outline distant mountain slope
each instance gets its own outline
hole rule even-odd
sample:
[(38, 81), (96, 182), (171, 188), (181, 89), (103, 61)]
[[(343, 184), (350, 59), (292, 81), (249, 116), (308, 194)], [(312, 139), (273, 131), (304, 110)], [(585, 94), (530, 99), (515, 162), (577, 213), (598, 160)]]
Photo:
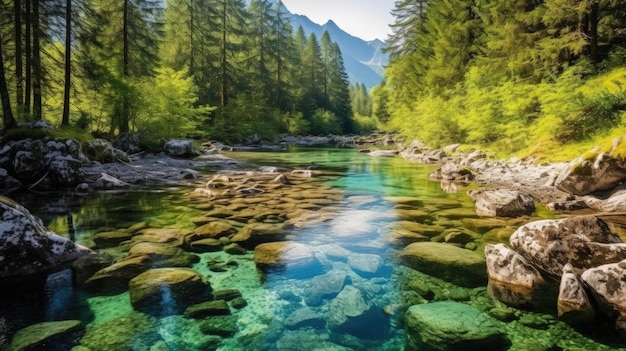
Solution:
[(303, 15), (292, 14), (291, 20), (292, 26), (296, 29), (301, 25), (307, 35), (314, 33), (319, 40), (326, 29), (329, 33), (333, 41), (337, 42), (343, 54), (345, 67), (351, 83), (363, 83), (368, 89), (380, 83), (384, 77), (382, 75), (384, 67), (388, 62), (388, 56), (381, 51), (385, 47), (385, 43), (380, 40), (366, 41), (348, 34), (335, 24), (332, 20), (323, 25), (316, 24), (307, 17)]

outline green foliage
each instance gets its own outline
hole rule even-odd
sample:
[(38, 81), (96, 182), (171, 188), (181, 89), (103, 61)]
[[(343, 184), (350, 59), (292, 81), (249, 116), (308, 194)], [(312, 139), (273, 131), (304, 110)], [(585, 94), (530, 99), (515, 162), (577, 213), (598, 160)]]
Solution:
[(550, 159), (569, 157), (626, 127), (626, 70), (623, 57), (626, 32), (615, 28), (626, 28), (626, 5), (610, 0), (504, 1), (464, 1), (434, 0), (426, 5), (419, 1), (396, 1), (394, 33), (389, 43), (391, 61), (385, 73), (386, 83), (373, 90), (374, 102), (373, 113), (386, 124), (385, 129), (398, 131), (410, 138), (417, 138), (436, 147), (450, 143), (465, 143), (491, 150), (502, 156), (514, 154)]
[(309, 133), (315, 135), (340, 134), (342, 130), (340, 122), (337, 117), (333, 113), (329, 111), (325, 111), (318, 109), (311, 118), (310, 123), (310, 128)]

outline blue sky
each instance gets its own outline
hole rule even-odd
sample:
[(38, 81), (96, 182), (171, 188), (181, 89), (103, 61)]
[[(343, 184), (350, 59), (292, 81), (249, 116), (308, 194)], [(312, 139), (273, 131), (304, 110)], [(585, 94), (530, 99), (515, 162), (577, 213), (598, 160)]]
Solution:
[(323, 24), (332, 19), (337, 25), (350, 34), (365, 40), (369, 40), (378, 39), (385, 40), (390, 32), (389, 24), (393, 23), (393, 17), (390, 13), (394, 6), (395, 0), (282, 0), (284, 5), (293, 13), (304, 15), (319, 24)]

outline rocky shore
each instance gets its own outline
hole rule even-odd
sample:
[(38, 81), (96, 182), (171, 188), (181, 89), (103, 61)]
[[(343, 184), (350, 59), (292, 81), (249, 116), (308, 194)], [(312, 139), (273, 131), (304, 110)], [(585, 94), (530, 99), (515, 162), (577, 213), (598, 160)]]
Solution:
[[(626, 180), (626, 161), (622, 152), (624, 137), (597, 148), (568, 163), (536, 164), (529, 160), (490, 160), (483, 152), (459, 153), (457, 144), (436, 151), (419, 142), (404, 143), (392, 135), (383, 134), (366, 137), (286, 137), (272, 144), (253, 136), (243, 144), (230, 146), (209, 141), (196, 150), (190, 140), (170, 140), (159, 155), (143, 153), (128, 143), (114, 144), (98, 139), (83, 146), (72, 140), (25, 140), (7, 143), (0, 147), (0, 187), (6, 194), (15, 189), (65, 189), (76, 193), (157, 184), (188, 184), (191, 188), (187, 205), (204, 213), (192, 219), (190, 228), (171, 228), (144, 222), (96, 233), (92, 241), (77, 245), (50, 232), (24, 208), (4, 197), (0, 202), (0, 216), (12, 227), (1, 226), (0, 257), (16, 264), (0, 271), (0, 278), (51, 271), (60, 265), (71, 265), (79, 285), (93, 294), (113, 295), (128, 291), (133, 313), (116, 324), (85, 331), (74, 321), (65, 321), (68, 325), (31, 327), (80, 334), (82, 348), (95, 350), (110, 342), (126, 343), (108, 339), (108, 329), (149, 329), (149, 317), (183, 316), (186, 320), (202, 320), (200, 329), (210, 344), (238, 333), (234, 312), (245, 308), (248, 302), (237, 289), (215, 289), (215, 280), (194, 270), (204, 253), (223, 252), (228, 260), (204, 262), (212, 273), (225, 273), (247, 263), (237, 258), (253, 251), (252, 265), (262, 274), (277, 271), (285, 273), (283, 297), (307, 305), (290, 311), (282, 323), (295, 334), (308, 327), (344, 332), (354, 323), (389, 323), (387, 316), (401, 316), (406, 328), (406, 350), (438, 349), (443, 344), (452, 348), (505, 350), (512, 344), (500, 326), (503, 320), (519, 317), (490, 301), (489, 308), (474, 308), (485, 293), (509, 306), (532, 311), (558, 310), (559, 319), (576, 326), (604, 323), (617, 331), (626, 332), (625, 268), (626, 254), (622, 181)], [(235, 160), (222, 156), (222, 150), (276, 149), (287, 145), (356, 147), (374, 157), (400, 157), (439, 166), (430, 176), (442, 182), (442, 188), (458, 192), (458, 184), (479, 184), (469, 195), (475, 203), (475, 211), (442, 200), (426, 209), (418, 198), (393, 197), (377, 200), (358, 195), (345, 199), (338, 191), (320, 183), (337, 175), (306, 169), (280, 170), (269, 166), (246, 170)], [(380, 255), (381, 239), (361, 241), (360, 234), (385, 232), (392, 228), (384, 239), (395, 248), (398, 261), (406, 266), (408, 276), (419, 275), (401, 288), (411, 306), (378, 306), (367, 298), (385, 284), (368, 282), (390, 268)], [(334, 223), (329, 239), (338, 244), (329, 249), (297, 243), (296, 229), (320, 223)], [(340, 209), (357, 209), (369, 201), (390, 201), (397, 220), (390, 228), (388, 214), (363, 209), (350, 212), (346, 219), (335, 218)], [(505, 223), (508, 229), (503, 243), (477, 246), (473, 236), (481, 236)], [(558, 219), (527, 222), (536, 207), (546, 205)], [(30, 244), (23, 249), (33, 255), (13, 261), (16, 242)], [(311, 278), (301, 292), (288, 282), (306, 277)], [(286, 335), (275, 344), (288, 351), (293, 341)], [(486, 229), (475, 232), (458, 228), (480, 222)], [(220, 171), (212, 175), (198, 173), (199, 169)], [(159, 348), (159, 341), (148, 338), (152, 348)], [(372, 145), (387, 145), (383, 150), (371, 150)], [(37, 334), (26, 328), (17, 335)], [(336, 347), (329, 341), (322, 341), (325, 346)], [(168, 302), (161, 292), (166, 286)]]

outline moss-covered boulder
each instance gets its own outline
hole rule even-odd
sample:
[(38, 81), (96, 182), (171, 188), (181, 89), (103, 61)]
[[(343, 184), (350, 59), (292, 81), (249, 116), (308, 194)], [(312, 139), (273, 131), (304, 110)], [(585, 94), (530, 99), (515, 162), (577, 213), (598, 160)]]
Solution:
[[(60, 347), (59, 342), (56, 338), (64, 336), (75, 335), (80, 336), (84, 329), (80, 321), (76, 320), (69, 320), (65, 321), (58, 321), (37, 323), (20, 330), (14, 335), (8, 350), (13, 351), (44, 350), (53, 346)], [(68, 348), (74, 345), (66, 345)]]
[(604, 265), (586, 270), (581, 276), (582, 281), (589, 287), (596, 302), (603, 313), (610, 318), (616, 320), (616, 328), (626, 333), (626, 260), (623, 261)]
[(124, 351), (133, 350), (150, 350), (152, 346), (163, 341), (150, 321), (147, 315), (135, 312), (130, 313), (99, 324), (88, 327), (86, 333), (80, 340), (80, 344), (90, 350)]
[(418, 242), (409, 245), (401, 251), (400, 256), (402, 263), (421, 272), (443, 279), (461, 286), (471, 287), (482, 286), (487, 283), (486, 267), (484, 258), (472, 251), (464, 249), (448, 244), (429, 242)]
[(142, 312), (157, 316), (164, 316), (182, 313), (187, 307), (210, 299), (211, 295), (211, 287), (208, 281), (193, 269), (183, 268), (160, 268), (149, 270), (132, 279), (129, 283), (130, 301), (135, 309)]
[(491, 317), (468, 305), (462, 303), (445, 301), (413, 306), (408, 309), (405, 315), (405, 323), (407, 332), (405, 350), (410, 351), (454, 351), (458, 350), (471, 351), (481, 351), (488, 350), (492, 351), (507, 350), (511, 344), (504, 333), (503, 325)]

